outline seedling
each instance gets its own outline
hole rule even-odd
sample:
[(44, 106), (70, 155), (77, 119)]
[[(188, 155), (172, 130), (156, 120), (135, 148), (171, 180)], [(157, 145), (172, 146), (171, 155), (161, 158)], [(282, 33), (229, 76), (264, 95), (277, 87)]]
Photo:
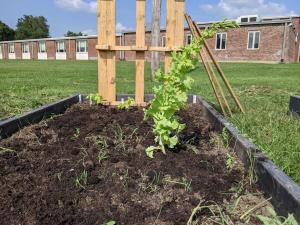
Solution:
[(190, 191), (191, 189), (191, 185), (192, 181), (187, 179), (186, 177), (185, 179), (185, 177), (179, 180), (173, 179), (172, 179), (170, 175), (169, 177), (168, 175), (164, 177), (163, 182), (167, 184), (176, 184), (184, 187), (185, 191)]
[(232, 171), (233, 170), (236, 163), (236, 161), (234, 155), (231, 153), (227, 153), (226, 166), (226, 168), (230, 171)]
[(76, 187), (82, 188), (85, 189), (85, 187), (87, 184), (87, 180), (88, 174), (86, 170), (84, 170), (80, 175), (76, 177), (75, 183)]
[(73, 134), (74, 139), (78, 139), (80, 135), (80, 128), (76, 128), (75, 131), (74, 136)]
[(273, 208), (268, 208), (268, 212), (269, 212), (271, 216), (269, 217), (263, 216), (261, 215), (257, 216), (260, 221), (265, 225), (298, 225), (297, 221), (296, 220), (293, 215), (289, 214), (287, 218), (282, 217), (278, 216), (277, 215)]
[(16, 151), (15, 150), (3, 147), (0, 147), (0, 155), (3, 155), (7, 153), (15, 153)]
[(125, 110), (129, 108), (130, 108), (130, 107), (135, 105), (135, 102), (133, 98), (129, 97), (128, 98), (126, 101), (122, 102), (118, 105), (118, 108), (121, 110)]
[(114, 221), (110, 221), (104, 224), (102, 225), (114, 225), (118, 224)]
[(205, 29), (202, 33), (202, 37), (193, 40), (192, 44), (184, 47), (181, 52), (172, 52), (172, 64), (170, 72), (165, 74), (160, 70), (157, 71), (156, 76), (156, 80), (159, 84), (153, 89), (154, 95), (154, 99), (150, 102), (150, 106), (148, 109), (144, 109), (145, 119), (152, 118), (154, 122), (153, 128), (153, 132), (155, 135), (155, 141), (159, 146), (151, 146), (146, 149), (146, 153), (150, 158), (154, 158), (154, 152), (161, 151), (166, 155), (166, 147), (167, 147), (173, 150), (178, 143), (178, 135), (185, 127), (185, 125), (179, 122), (176, 114), (179, 110), (186, 106), (188, 97), (187, 94), (191, 89), (194, 80), (189, 76), (185, 75), (196, 67), (198, 60), (198, 55), (203, 46), (204, 41), (212, 37), (221, 30), (227, 30), (230, 28), (238, 27), (236, 23), (231, 21), (224, 21), (224, 22), (213, 24), (209, 29)]
[(160, 172), (152, 171), (154, 175), (151, 181), (149, 183), (148, 180), (149, 177), (143, 174), (141, 174), (141, 179), (142, 181), (138, 184), (139, 188), (139, 193), (141, 189), (144, 192), (153, 193), (159, 190), (160, 186), (162, 183), (161, 177), (161, 173)]
[(94, 104), (97, 105), (101, 104), (103, 100), (102, 96), (101, 96), (97, 93), (95, 94), (91, 94), (87, 96), (87, 98), (90, 102), (90, 105)]
[(59, 172), (57, 175), (57, 177), (59, 181), (60, 183), (62, 179), (63, 172)]
[(100, 163), (105, 160), (109, 158), (108, 154), (105, 150), (104, 152), (100, 151), (99, 152), (97, 158), (99, 163)]

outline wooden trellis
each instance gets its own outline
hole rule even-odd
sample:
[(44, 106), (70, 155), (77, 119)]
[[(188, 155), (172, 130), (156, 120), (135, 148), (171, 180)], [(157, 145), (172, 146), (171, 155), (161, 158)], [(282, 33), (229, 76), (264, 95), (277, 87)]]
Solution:
[(145, 39), (145, 26), (146, 0), (136, 0), (136, 46), (116, 46), (116, 33), (115, 29), (116, 25), (116, 0), (98, 0), (98, 44), (96, 48), (98, 52), (98, 87), (99, 93), (107, 103), (115, 105), (119, 103), (116, 100), (116, 51), (136, 51), (136, 74), (135, 97), (135, 101), (137, 105), (144, 105), (144, 81), (145, 59), (145, 52), (152, 51), (165, 52), (165, 69), (168, 72), (171, 64), (171, 52), (176, 51), (183, 47), (184, 43), (184, 22), (185, 0), (167, 0), (166, 42), (166, 47), (150, 46), (146, 46)]

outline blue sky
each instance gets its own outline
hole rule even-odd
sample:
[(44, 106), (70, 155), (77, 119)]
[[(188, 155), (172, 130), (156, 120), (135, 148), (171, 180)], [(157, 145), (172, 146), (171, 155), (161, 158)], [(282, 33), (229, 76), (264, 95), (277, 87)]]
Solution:
[[(82, 31), (87, 34), (95, 34), (97, 30), (97, 21), (96, 14), (97, 4), (96, 0), (0, 0), (0, 20), (6, 23), (11, 27), (15, 27), (18, 18), (25, 14), (30, 14), (36, 16), (45, 16), (48, 20), (50, 27), (50, 36), (61, 36), (69, 30), (76, 32)], [(248, 15), (257, 14), (265, 17), (269, 16), (296, 15), (300, 15), (300, 0), (186, 0), (186, 10), (196, 21), (211, 21), (220, 20), (226, 18), (236, 18), (241, 15)], [(117, 0), (117, 26), (118, 30), (131, 29), (135, 27), (135, 0)], [(147, 22), (151, 22), (151, 0), (147, 0)], [(165, 11), (165, 0), (163, 0), (163, 11)]]

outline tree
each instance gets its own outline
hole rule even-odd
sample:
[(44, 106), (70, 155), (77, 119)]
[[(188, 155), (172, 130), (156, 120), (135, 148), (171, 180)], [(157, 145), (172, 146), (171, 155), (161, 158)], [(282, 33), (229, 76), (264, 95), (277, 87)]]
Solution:
[(15, 32), (14, 30), (7, 25), (1, 21), (0, 22), (0, 41), (7, 41), (14, 40)]
[[(160, 26), (161, 8), (161, 4), (162, 4), (161, 0), (152, 0), (152, 30), (151, 45), (154, 46), (159, 46), (160, 44)], [(160, 63), (160, 56), (159, 52), (152, 52), (151, 57), (151, 79), (154, 80), (156, 71), (159, 69)]]
[(71, 37), (82, 36), (87, 36), (85, 35), (81, 32), (77, 33), (70, 31), (69, 31), (63, 36), (67, 37)]
[(28, 39), (32, 39), (45, 38), (49, 37), (49, 27), (48, 22), (46, 18), (42, 16), (35, 17), (31, 15), (24, 15), (23, 17), (18, 19), (17, 27), (16, 32), (15, 38), (19, 40)]

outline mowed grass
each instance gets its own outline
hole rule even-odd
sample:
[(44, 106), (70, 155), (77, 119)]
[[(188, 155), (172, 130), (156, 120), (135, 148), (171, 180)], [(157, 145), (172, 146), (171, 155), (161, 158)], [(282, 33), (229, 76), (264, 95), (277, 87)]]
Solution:
[[(244, 115), (237, 112), (230, 121), (238, 127), (240, 131), (251, 139), (257, 145), (280, 167), (300, 185), (300, 120), (289, 117), (287, 113), (290, 95), (300, 94), (300, 64), (274, 65), (265, 64), (225, 63), (221, 65), (234, 89), (240, 97), (242, 103), (247, 111)], [(97, 93), (97, 61), (0, 61), (0, 119), (25, 112), (42, 105), (76, 93)], [(117, 62), (117, 93), (134, 93), (135, 75), (134, 62)], [(211, 86), (203, 68), (201, 65), (189, 74), (196, 80), (191, 92), (202, 96), (218, 108)], [(150, 65), (146, 63), (145, 80), (145, 92), (150, 94), (154, 84), (150, 79)]]

